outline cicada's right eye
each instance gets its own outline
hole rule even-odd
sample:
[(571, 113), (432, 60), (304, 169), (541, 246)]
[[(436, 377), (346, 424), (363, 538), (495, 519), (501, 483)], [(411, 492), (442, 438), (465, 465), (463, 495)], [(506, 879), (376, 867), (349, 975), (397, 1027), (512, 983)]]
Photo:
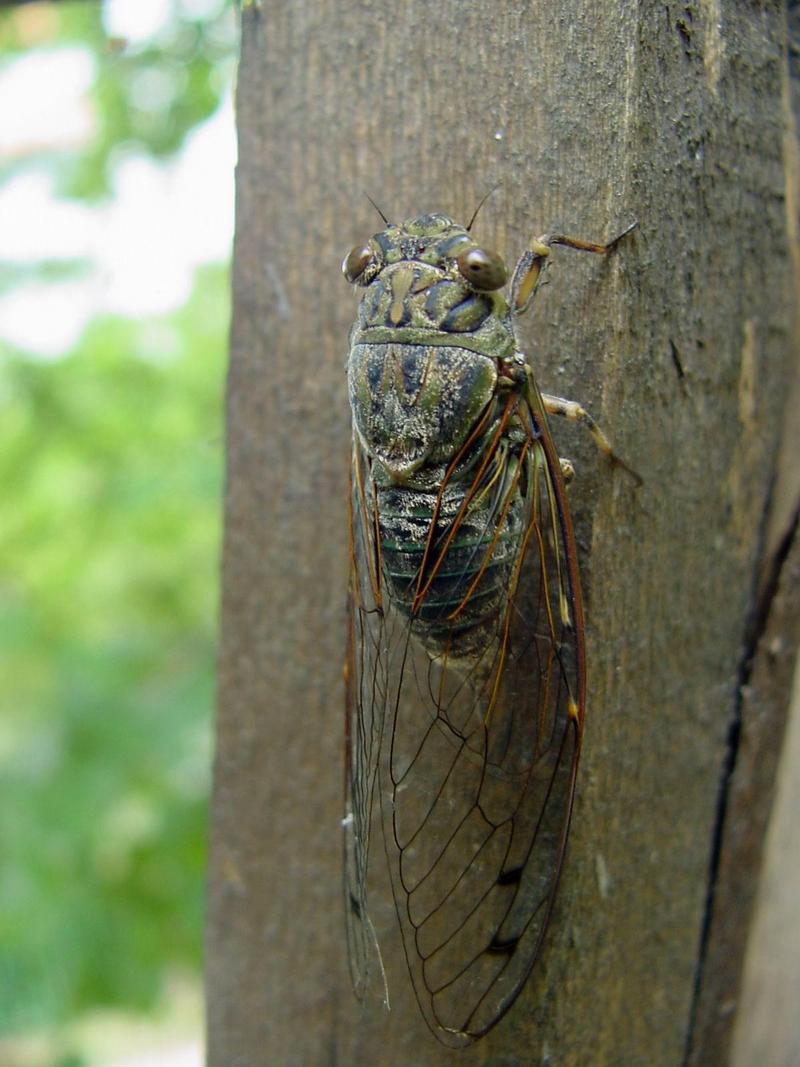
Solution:
[(342, 264), (342, 271), (345, 277), (349, 282), (353, 283), (357, 282), (364, 272), (372, 259), (372, 250), (369, 245), (355, 246), (345, 258)]

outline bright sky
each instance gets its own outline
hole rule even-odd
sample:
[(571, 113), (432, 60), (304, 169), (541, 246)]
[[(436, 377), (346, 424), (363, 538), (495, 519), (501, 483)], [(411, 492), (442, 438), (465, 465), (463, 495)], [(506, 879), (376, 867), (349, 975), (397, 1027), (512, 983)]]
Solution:
[[(88, 206), (57, 197), (48, 171), (33, 163), (0, 187), (0, 263), (23, 268), (44, 259), (89, 259), (89, 273), (61, 283), (24, 282), (0, 295), (0, 339), (51, 359), (72, 347), (92, 315), (108, 312), (140, 317), (177, 308), (188, 298), (194, 269), (202, 263), (224, 261), (229, 257), (233, 233), (235, 139), (232, 100), (228, 97), (214, 116), (193, 131), (180, 154), (168, 164), (157, 164), (139, 154), (120, 159), (114, 170), (113, 198), (99, 206)], [(17, 155), (38, 144), (65, 146), (80, 144), (91, 132), (92, 114), (87, 95), (93, 79), (94, 61), (90, 52), (75, 46), (29, 54), (0, 67), (0, 100), (14, 100), (14, 107), (0, 107), (0, 157)], [(159, 29), (168, 11), (166, 0), (110, 0), (104, 15), (109, 34), (135, 42), (144, 41)], [(215, 13), (221, 0), (181, 0), (181, 7), (197, 15)]]

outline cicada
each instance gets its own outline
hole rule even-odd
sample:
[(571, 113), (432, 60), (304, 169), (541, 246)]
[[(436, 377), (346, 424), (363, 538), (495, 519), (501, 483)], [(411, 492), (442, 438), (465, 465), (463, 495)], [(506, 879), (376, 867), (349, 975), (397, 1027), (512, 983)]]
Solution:
[(605, 437), (579, 404), (541, 394), (518, 342), (515, 323), (533, 299), (553, 244), (603, 254), (614, 248), (556, 234), (536, 238), (515, 266), (507, 299), (502, 293), (509, 276), (503, 260), (445, 214), (431, 213), (386, 227), (344, 258), (343, 273), (362, 293), (351, 337), (347, 372), (353, 425), (350, 531), (351, 582), (346, 676), (345, 881), (349, 960), (356, 993), (362, 996), (379, 951), (367, 908), (368, 861), (373, 824), (381, 823), (405, 954), (417, 1001), (430, 1029), (444, 1044), (461, 1045), (486, 1034), (511, 1007), (534, 966), (552, 910), (568, 835), (585, 715), (584, 617), (574, 536), (565, 494), (565, 473), (548, 429), (548, 413), (586, 421), (600, 446), (618, 463)]

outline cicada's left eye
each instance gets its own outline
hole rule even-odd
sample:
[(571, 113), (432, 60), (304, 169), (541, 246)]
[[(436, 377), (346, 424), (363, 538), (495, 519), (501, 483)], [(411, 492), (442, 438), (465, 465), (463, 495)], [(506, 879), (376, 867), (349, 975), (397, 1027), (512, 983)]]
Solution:
[(354, 283), (362, 276), (372, 258), (372, 250), (369, 245), (355, 246), (345, 258), (342, 264), (342, 271), (345, 277), (349, 282)]
[(461, 253), (456, 260), (459, 272), (475, 289), (486, 291), (499, 289), (505, 284), (507, 277), (507, 271), (503, 260), (497, 253), (483, 249), (474, 247)]

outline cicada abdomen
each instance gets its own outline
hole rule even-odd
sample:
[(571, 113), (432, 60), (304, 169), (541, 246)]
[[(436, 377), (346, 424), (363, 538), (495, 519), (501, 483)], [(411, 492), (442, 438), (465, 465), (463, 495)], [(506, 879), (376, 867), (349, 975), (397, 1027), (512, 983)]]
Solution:
[(499, 292), (507, 280), (504, 263), (445, 215), (431, 214), (389, 227), (349, 254), (342, 269), (364, 291), (352, 334), (347, 376), (354, 424), (351, 511), (351, 598), (348, 664), (345, 855), (349, 955), (356, 990), (363, 992), (376, 947), (367, 909), (367, 871), (374, 798), (377, 794), (405, 954), (418, 1002), (430, 1029), (443, 1043), (458, 1045), (482, 1036), (503, 1016), (518, 995), (537, 957), (553, 904), (567, 837), (584, 716), (583, 620), (575, 550), (558, 459), (546, 425), (545, 404), (517, 344), (513, 318), (529, 304), (551, 242), (602, 252), (608, 249), (562, 237), (541, 238), (521, 259), (512, 282), (510, 306)]

